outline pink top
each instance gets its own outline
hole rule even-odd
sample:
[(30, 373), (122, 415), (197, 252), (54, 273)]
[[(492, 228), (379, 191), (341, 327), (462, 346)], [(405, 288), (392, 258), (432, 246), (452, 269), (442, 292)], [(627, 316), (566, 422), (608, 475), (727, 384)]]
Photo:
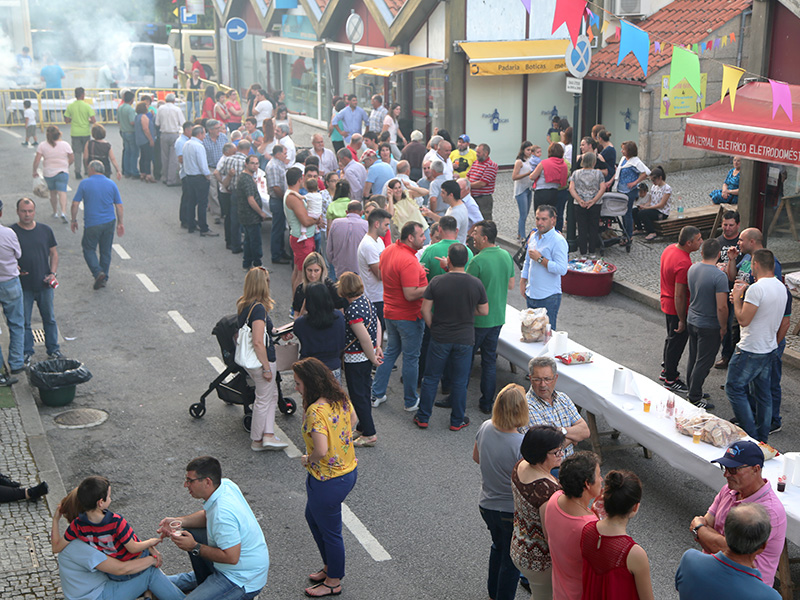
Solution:
[(597, 521), (585, 524), (581, 538), (581, 551), (583, 559), (583, 600), (640, 600), (633, 574), (628, 570), (627, 559), (629, 552), (637, 543), (628, 535), (601, 536), (597, 528)]
[(580, 548), (580, 543), (582, 531), (585, 524), (597, 520), (597, 516), (593, 514), (576, 517), (565, 513), (558, 504), (558, 499), (564, 494), (562, 490), (558, 490), (552, 496), (548, 502), (545, 510), (544, 521), (553, 568), (552, 574), (553, 588), (553, 600), (582, 600), (582, 577), (583, 561)]
[(45, 141), (41, 142), (37, 148), (37, 153), (43, 155), (43, 175), (46, 177), (53, 177), (60, 173), (69, 171), (69, 162), (68, 157), (74, 154), (70, 144), (63, 140), (58, 140), (53, 147), (49, 142)]
[(765, 479), (764, 484), (758, 491), (744, 499), (740, 499), (738, 492), (732, 490), (726, 485), (721, 489), (708, 510), (715, 518), (714, 529), (723, 536), (726, 516), (732, 507), (742, 502), (751, 503), (757, 503), (763, 506), (769, 515), (772, 528), (764, 551), (755, 558), (755, 567), (760, 571), (765, 584), (772, 587), (777, 569), (780, 556), (783, 550), (787, 525), (787, 521), (784, 507), (769, 482)]

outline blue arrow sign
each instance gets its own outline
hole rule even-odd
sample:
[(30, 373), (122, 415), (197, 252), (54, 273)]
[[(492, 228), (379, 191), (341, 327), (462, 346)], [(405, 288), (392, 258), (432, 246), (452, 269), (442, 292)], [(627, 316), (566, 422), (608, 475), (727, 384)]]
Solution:
[(226, 33), (232, 41), (242, 41), (247, 34), (248, 30), (246, 22), (242, 19), (237, 17), (229, 19), (226, 24)]
[(181, 24), (186, 25), (190, 25), (197, 24), (197, 15), (187, 14), (185, 6), (180, 6), (180, 20)]

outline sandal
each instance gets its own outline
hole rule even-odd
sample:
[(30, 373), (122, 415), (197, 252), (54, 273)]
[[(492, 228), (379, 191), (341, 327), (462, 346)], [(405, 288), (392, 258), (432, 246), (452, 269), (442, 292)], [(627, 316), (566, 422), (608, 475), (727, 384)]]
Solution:
[[(335, 596), (342, 594), (342, 588), (341, 584), (334, 586), (329, 586), (324, 581), (305, 589), (304, 592), (307, 597), (316, 598), (314, 597)], [(318, 594), (313, 594), (308, 590), (313, 590), (324, 587), (328, 590), (326, 593)]]
[(364, 436), (357, 439), (353, 441), (353, 446), (361, 448), (366, 447), (374, 447), (377, 441), (377, 436), (373, 436), (369, 437)]
[(652, 234), (648, 234), (644, 239), (646, 241), (651, 242), (649, 241), (653, 241), (656, 239), (657, 235), (656, 233), (650, 233)]
[(309, 580), (314, 583), (320, 583), (324, 582), (327, 577), (327, 572), (323, 569), (322, 569), (308, 576)]

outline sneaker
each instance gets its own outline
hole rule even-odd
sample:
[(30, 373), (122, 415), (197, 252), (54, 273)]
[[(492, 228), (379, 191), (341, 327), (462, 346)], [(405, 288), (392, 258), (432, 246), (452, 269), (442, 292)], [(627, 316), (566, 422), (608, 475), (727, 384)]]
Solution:
[(283, 449), (288, 447), (288, 443), (285, 442), (276, 437), (272, 438), (265, 441), (262, 441), (262, 445), (264, 449)]
[(23, 147), (27, 147), (29, 146), (28, 142), (22, 142), (21, 144)]
[(106, 286), (107, 274), (100, 272), (97, 276), (95, 280), (93, 288), (97, 290)]
[(451, 431), (458, 431), (465, 428), (470, 424), (470, 419), (466, 416), (464, 416), (462, 423), (459, 425), (450, 425), (450, 427), (449, 427)]
[(452, 404), (450, 400), (449, 396), (446, 398), (441, 399), (443, 400), (438, 400), (434, 402), (434, 406), (441, 408), (448, 408), (446, 409), (452, 408)]
[(372, 399), (371, 404), (373, 408), (377, 408), (378, 407), (387, 400), (387, 397), (388, 396), (384, 395), (380, 397), (372, 396)]
[(681, 379), (676, 379), (671, 382), (665, 380), (663, 383), (664, 387), (676, 393), (680, 394), (684, 394), (688, 393), (688, 387)]
[(770, 428), (770, 434), (776, 433), (781, 431), (783, 426), (779, 423), (773, 423)]
[(66, 358), (60, 350), (57, 350), (51, 353), (48, 353), (48, 358), (53, 359), (59, 359)]
[(33, 355), (25, 355), (24, 360), (24, 366), (26, 369), (31, 367), (32, 363), (32, 359)]
[(715, 407), (715, 405), (705, 399), (700, 399), (702, 400), (690, 402), (695, 406), (702, 409), (709, 411), (713, 410)]
[(410, 406), (405, 406), (404, 409), (407, 412), (415, 412), (417, 411), (419, 407), (420, 400), (418, 397), (414, 405)]
[(493, 406), (491, 405), (487, 406), (479, 405), (479, 411), (483, 414), (487, 415), (491, 415), (493, 411)]
[[(63, 222), (63, 223), (68, 224), (69, 222), (67, 215), (62, 212), (60, 216)], [(80, 177), (77, 178), (80, 179)]]
[(14, 368), (10, 369), (10, 374), (15, 375), (24, 372), (26, 368), (23, 363), (23, 366), (16, 368)]
[(210, 230), (202, 231), (200, 232), (200, 236), (203, 237), (218, 237), (219, 233), (213, 231), (209, 229)]
[(413, 420), (414, 424), (418, 427), (422, 429), (427, 429), (428, 427), (428, 422), (424, 422), (420, 420), (417, 416), (414, 416)]
[(0, 376), (0, 386), (10, 387), (18, 382), (18, 378), (2, 373)]
[(45, 495), (49, 493), (49, 487), (46, 482), (42, 482), (34, 487), (28, 488), (27, 492), (29, 501), (36, 502), (40, 498)]
[(260, 452), (268, 450), (268, 448), (263, 446), (264, 445), (256, 441), (252, 441), (251, 444), (251, 450), (255, 452)]
[(664, 382), (666, 381), (665, 372), (666, 372), (665, 369), (662, 368), (659, 378), (660, 381)]

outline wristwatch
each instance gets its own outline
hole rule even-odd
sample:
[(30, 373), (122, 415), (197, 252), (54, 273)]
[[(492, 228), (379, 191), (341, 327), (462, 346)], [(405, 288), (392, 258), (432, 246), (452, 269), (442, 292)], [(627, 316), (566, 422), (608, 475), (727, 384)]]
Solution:
[(704, 523), (702, 523), (696, 526), (697, 527), (692, 528), (692, 532), (696, 541), (699, 537), (699, 529), (707, 525)]
[(567, 435), (567, 430), (566, 428), (562, 426), (561, 429), (562, 434), (565, 436)]
[(194, 548), (190, 551), (191, 556), (199, 557), (200, 555), (200, 550), (202, 545), (201, 543), (197, 543)]
[(538, 263), (541, 264), (543, 263), (544, 259), (543, 255), (542, 257), (541, 255), (537, 260)]

